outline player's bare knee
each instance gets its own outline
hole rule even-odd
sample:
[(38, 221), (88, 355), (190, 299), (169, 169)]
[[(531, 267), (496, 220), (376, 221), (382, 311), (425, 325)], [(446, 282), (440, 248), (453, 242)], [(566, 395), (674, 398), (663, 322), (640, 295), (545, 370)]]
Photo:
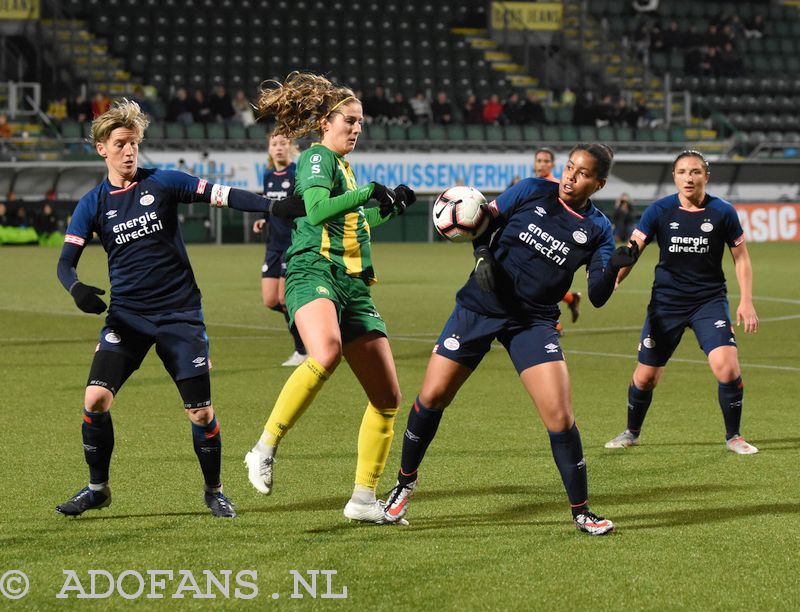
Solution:
[(330, 343), (321, 348), (316, 348), (309, 350), (309, 355), (330, 373), (333, 373), (340, 363), (342, 358), (342, 347), (341, 343)]
[(88, 386), (85, 391), (84, 404), (87, 411), (95, 413), (101, 413), (109, 410), (113, 401), (114, 397), (110, 390), (97, 386)]
[(396, 411), (402, 402), (402, 396), (399, 389), (391, 389), (380, 395), (370, 398), (370, 401), (373, 406), (382, 413)]
[(186, 411), (189, 418), (194, 424), (205, 426), (213, 420), (214, 414), (213, 406), (209, 406), (204, 408), (188, 409)]

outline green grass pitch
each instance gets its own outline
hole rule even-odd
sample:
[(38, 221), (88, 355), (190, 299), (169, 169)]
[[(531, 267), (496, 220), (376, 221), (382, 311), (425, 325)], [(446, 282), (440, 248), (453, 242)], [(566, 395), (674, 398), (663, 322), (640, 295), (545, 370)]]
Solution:
[[(0, 574), (19, 569), (29, 577), (29, 594), (17, 601), (0, 600), (0, 608), (14, 610), (85, 609), (137, 609), (570, 610), (799, 610), (798, 463), (800, 452), (800, 413), (797, 399), (800, 368), (800, 244), (752, 244), (755, 303), (762, 322), (758, 334), (738, 336), (746, 393), (742, 431), (762, 452), (745, 458), (726, 451), (715, 382), (690, 331), (686, 334), (657, 391), (639, 448), (609, 451), (602, 444), (625, 428), (626, 394), (658, 250), (652, 246), (606, 307), (596, 311), (585, 299), (578, 324), (565, 323), (564, 345), (572, 379), (574, 408), (584, 441), (593, 509), (617, 522), (617, 534), (595, 539), (575, 531), (544, 429), (501, 347), (491, 352), (449, 409), (421, 470), (421, 483), (404, 528), (349, 524), (340, 513), (353, 483), (357, 432), (366, 399), (344, 363), (281, 447), (273, 496), (260, 497), (249, 486), (241, 459), (257, 437), (289, 370), (279, 365), (293, 349), (280, 317), (260, 306), (261, 245), (188, 248), (201, 290), (211, 344), (213, 397), (222, 427), (225, 487), (241, 515), (234, 521), (213, 520), (202, 503), (202, 481), (178, 394), (153, 351), (117, 397), (113, 410), (117, 442), (112, 465), (113, 506), (72, 521), (55, 514), (53, 508), (87, 481), (80, 439), (80, 413), (83, 390), (102, 318), (79, 313), (54, 276), (59, 249), (0, 248), (0, 366), (3, 403)], [(380, 280), (372, 295), (389, 328), (404, 398), (390, 459), (379, 492), (390, 489), (397, 469), (407, 410), (420, 385), (430, 350), (472, 265), (469, 248), (462, 245), (377, 243), (374, 250)], [(107, 599), (57, 599), (68, 568), (76, 571), (87, 589), (89, 569), (103, 569), (118, 577), (124, 570), (174, 570), (176, 578), (160, 591), (164, 599), (146, 599), (151, 583), (137, 601), (127, 601), (117, 592)], [(258, 592), (254, 599), (217, 599), (173, 598), (181, 569), (191, 569), (205, 591), (202, 570), (256, 571)], [(331, 593), (347, 591), (347, 598), (292, 597), (294, 570), (335, 570)], [(104, 253), (90, 246), (80, 263), (81, 280), (108, 288)], [(726, 265), (733, 311), (739, 294), (729, 256)], [(138, 584), (129, 577), (122, 589), (134, 593)], [(582, 272), (573, 288), (586, 291)]]

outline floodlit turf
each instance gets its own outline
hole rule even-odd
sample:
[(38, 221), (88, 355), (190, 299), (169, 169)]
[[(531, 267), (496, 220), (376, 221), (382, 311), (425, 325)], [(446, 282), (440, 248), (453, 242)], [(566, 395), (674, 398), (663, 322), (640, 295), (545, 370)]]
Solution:
[[(66, 581), (64, 570), (75, 570), (88, 590), (88, 570), (137, 571), (147, 581), (137, 609), (569, 610), (674, 609), (796, 610), (800, 608), (797, 462), (800, 449), (800, 413), (796, 399), (800, 369), (800, 244), (753, 244), (755, 303), (763, 324), (757, 335), (738, 337), (746, 389), (743, 432), (762, 452), (745, 458), (726, 451), (715, 382), (691, 333), (686, 334), (655, 395), (639, 448), (608, 451), (602, 445), (624, 428), (626, 395), (657, 251), (652, 246), (608, 306), (596, 311), (585, 299), (578, 324), (565, 323), (564, 345), (573, 382), (573, 400), (588, 463), (593, 510), (616, 521), (618, 533), (595, 539), (575, 532), (544, 429), (501, 347), (492, 351), (449, 409), (421, 470), (421, 483), (404, 528), (348, 524), (340, 513), (352, 485), (357, 432), (366, 399), (349, 370), (343, 365), (281, 447), (273, 496), (260, 497), (249, 486), (241, 460), (258, 435), (289, 370), (279, 365), (293, 350), (280, 317), (259, 304), (261, 246), (191, 246), (189, 251), (204, 298), (213, 364), (212, 387), (223, 435), (225, 488), (241, 514), (235, 521), (212, 519), (202, 502), (202, 483), (180, 399), (154, 352), (125, 386), (112, 409), (117, 441), (112, 466), (113, 506), (71, 521), (52, 509), (86, 483), (80, 436), (80, 413), (83, 390), (102, 318), (79, 313), (54, 276), (58, 249), (0, 248), (0, 367), (3, 399), (0, 581), (8, 570), (25, 571), (31, 584), (26, 598), (0, 606), (12, 610), (129, 608), (119, 590), (107, 599), (56, 599)], [(376, 244), (375, 257), (380, 280), (373, 297), (388, 324), (405, 399), (381, 492), (393, 486), (407, 410), (417, 391), (430, 350), (472, 262), (467, 245)], [(206, 592), (203, 570), (257, 571), (255, 598), (235, 600), (234, 579), (228, 600), (215, 588), (216, 600), (172, 597), (182, 581), (181, 569), (189, 569)], [(293, 598), (292, 571), (334, 570), (330, 594), (347, 592), (347, 599), (321, 598), (327, 587), (321, 574), (316, 597)], [(79, 265), (83, 281), (108, 288), (103, 252), (91, 246)], [(172, 570), (175, 578), (154, 591), (165, 599), (145, 599), (152, 589), (146, 570)], [(132, 573), (120, 581), (122, 592), (135, 594), (140, 584)], [(734, 307), (739, 296), (729, 256), (725, 259)], [(96, 584), (100, 595), (109, 589), (102, 576)], [(239, 595), (252, 596), (255, 588), (244, 584)], [(573, 288), (586, 291), (582, 272)], [(17, 583), (0, 584), (9, 594)]]

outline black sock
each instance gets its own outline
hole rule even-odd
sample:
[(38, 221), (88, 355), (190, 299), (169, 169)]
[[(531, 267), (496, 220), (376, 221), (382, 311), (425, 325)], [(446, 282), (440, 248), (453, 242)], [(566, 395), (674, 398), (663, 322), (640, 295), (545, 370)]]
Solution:
[(297, 328), (290, 325), (290, 319), (287, 308), (285, 304), (281, 304), (280, 307), (285, 319), (288, 328), (293, 338), (295, 346), (295, 351), (302, 355), (307, 355), (306, 350)]
[(562, 432), (554, 432), (548, 431), (550, 440), (553, 457), (560, 473), (574, 516), (588, 509), (588, 481), (580, 434), (575, 423), (569, 430)]
[(742, 409), (743, 393), (743, 385), (741, 377), (727, 383), (719, 383), (718, 388), (718, 394), (719, 402), (723, 415), (726, 431), (726, 440), (729, 440), (736, 436), (740, 435), (740, 425)]
[(192, 432), (194, 448), (198, 458), (207, 488), (212, 489), (221, 487), (220, 473), (221, 469), (221, 438), (217, 421), (215, 416), (207, 425), (199, 425), (192, 422)]
[(409, 413), (406, 430), (404, 434), (401, 461), (401, 469), (398, 475), (398, 482), (404, 486), (416, 480), (418, 468), (422, 461), (429, 445), (434, 438), (443, 414), (443, 410), (431, 410), (425, 407), (417, 397)]
[(638, 434), (642, 427), (646, 415), (651, 403), (653, 393), (652, 389), (648, 390), (640, 390), (631, 381), (628, 391), (628, 410), (627, 429), (634, 433)]
[(90, 412), (84, 408), (82, 428), (82, 433), (84, 452), (86, 462), (89, 467), (89, 484), (100, 484), (107, 483), (109, 479), (109, 468), (114, 445), (114, 434), (110, 411), (102, 412)]

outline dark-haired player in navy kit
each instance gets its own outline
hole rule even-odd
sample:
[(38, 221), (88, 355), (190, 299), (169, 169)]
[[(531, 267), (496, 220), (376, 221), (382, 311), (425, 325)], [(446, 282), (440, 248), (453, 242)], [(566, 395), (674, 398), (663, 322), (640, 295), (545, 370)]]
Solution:
[[(233, 503), (223, 494), (220, 476), (221, 440), (210, 392), (208, 343), (202, 312), (200, 295), (181, 235), (176, 205), (181, 202), (208, 202), (213, 206), (229, 206), (243, 211), (264, 212), (269, 202), (260, 196), (178, 172), (138, 168), (138, 148), (149, 121), (135, 102), (122, 100), (92, 122), (91, 140), (108, 167), (107, 179), (80, 199), (69, 224), (57, 269), (59, 279), (82, 311), (101, 315), (107, 306), (98, 296), (106, 292), (78, 281), (76, 268), (85, 245), (96, 232), (107, 254), (111, 287), (110, 306), (95, 352), (85, 391), (82, 431), (85, 456), (89, 469), (89, 485), (55, 509), (63, 515), (74, 516), (110, 505), (109, 468), (115, 439), (109, 410), (114, 398), (153, 345), (179, 391), (192, 426), (194, 446), (205, 481), (205, 502), (215, 517), (236, 517)], [(288, 208), (293, 202), (284, 202), (281, 207)]]
[(615, 248), (611, 223), (588, 199), (605, 185), (614, 153), (602, 144), (577, 145), (571, 152), (559, 184), (543, 179), (526, 179), (514, 185), (487, 206), (493, 218), (488, 230), (475, 241), (475, 270), (456, 296), (456, 306), (433, 350), (422, 387), (410, 411), (404, 439), (398, 482), (386, 503), (385, 514), (388, 523), (402, 520), (416, 485), (418, 469), (427, 448), (434, 437), (444, 410), (483, 358), (495, 338), (504, 345), (548, 432), (553, 454), (569, 499), (576, 528), (593, 536), (612, 532), (613, 523), (589, 511), (587, 476), (580, 435), (572, 411), (569, 377), (556, 326), (559, 315), (558, 304), (571, 285), (575, 271), (584, 266), (588, 268), (588, 297), (597, 308), (606, 303), (614, 289), (619, 269), (634, 264), (639, 253), (635, 246)]
[[(262, 266), (262, 301), (266, 307), (283, 315), (294, 341), (295, 351), (280, 365), (290, 367), (299, 366), (307, 357), (306, 350), (298, 331), (290, 325), (288, 311), (285, 303), (286, 251), (291, 245), (292, 223), (267, 214), (265, 217), (254, 222), (253, 229), (254, 233), (261, 233), (265, 225), (269, 220), (269, 231), (265, 259)], [(268, 169), (264, 176), (264, 196), (275, 201), (282, 200), (295, 192), (295, 165), (292, 161), (292, 155), (298, 152), (292, 141), (284, 136), (271, 133), (268, 137)]]
[[(718, 383), (718, 398), (725, 424), (727, 449), (738, 454), (754, 454), (759, 450), (745, 441), (740, 432), (743, 390), (737, 347), (729, 310), (722, 260), (726, 246), (731, 250), (741, 297), (736, 312), (737, 325), (743, 324), (745, 333), (758, 331), (758, 319), (752, 300), (752, 268), (741, 225), (734, 207), (726, 201), (706, 193), (705, 188), (710, 176), (708, 163), (700, 152), (689, 150), (679, 154), (673, 164), (673, 175), (678, 192), (654, 202), (646, 209), (631, 239), (642, 249), (655, 239), (659, 247), (660, 254), (639, 347), (638, 362), (628, 389), (627, 429), (607, 443), (605, 448), (622, 448), (639, 445), (642, 425), (652, 399), (652, 393), (686, 328), (692, 329)], [(621, 270), (620, 281), (629, 271)]]

